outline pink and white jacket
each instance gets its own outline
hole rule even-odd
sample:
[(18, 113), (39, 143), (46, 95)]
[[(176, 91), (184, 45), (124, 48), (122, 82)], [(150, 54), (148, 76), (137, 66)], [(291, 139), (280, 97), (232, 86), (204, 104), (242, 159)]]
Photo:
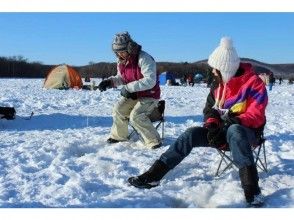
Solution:
[(218, 85), (212, 87), (207, 99), (206, 105), (204, 109), (204, 119), (205, 123), (222, 123), (221, 119), (215, 110), (216, 105), (220, 109), (225, 109), (229, 110), (236, 115), (236, 116), (240, 121), (241, 125), (251, 128), (256, 129), (261, 127), (266, 123), (265, 110), (268, 102), (268, 98), (266, 89), (265, 85), (258, 75), (253, 71), (251, 64), (247, 63), (241, 63), (239, 68), (235, 76), (228, 81), (225, 85), (221, 84), (216, 84)]
[(148, 97), (156, 99), (160, 98), (159, 78), (156, 72), (156, 63), (152, 57), (147, 53), (143, 51), (140, 51), (138, 56), (131, 56), (125, 64), (118, 62), (117, 69), (117, 75), (109, 78), (112, 79), (113, 85), (117, 87), (117, 86), (124, 85), (127, 90), (131, 93), (137, 92), (138, 98)]

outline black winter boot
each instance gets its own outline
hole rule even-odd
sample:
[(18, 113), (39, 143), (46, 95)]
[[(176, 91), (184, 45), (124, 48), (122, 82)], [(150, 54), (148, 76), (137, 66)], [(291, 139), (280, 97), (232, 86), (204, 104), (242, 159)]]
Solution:
[(239, 174), (241, 182), (241, 183), (248, 206), (253, 207), (260, 207), (262, 206), (264, 202), (264, 198), (261, 193), (258, 183), (258, 179), (259, 181), (257, 170), (255, 165), (250, 165), (252, 166), (247, 166), (240, 169), (239, 170)]
[(107, 141), (107, 143), (112, 144), (120, 142), (120, 141), (112, 138), (108, 138)]
[(154, 164), (149, 168), (149, 170), (141, 175), (129, 178), (128, 181), (130, 184), (138, 188), (144, 188), (149, 189), (153, 187), (155, 187), (159, 185), (159, 182), (163, 177), (170, 169), (168, 168), (166, 164), (159, 160), (156, 160)]

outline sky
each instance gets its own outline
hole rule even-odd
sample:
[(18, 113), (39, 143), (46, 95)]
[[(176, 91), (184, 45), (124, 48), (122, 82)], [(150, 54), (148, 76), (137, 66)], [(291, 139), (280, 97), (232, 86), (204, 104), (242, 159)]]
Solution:
[(161, 12), (53, 12), (12, 12), (2, 11), (0, 15), (0, 56), (16, 56), (20, 55), (32, 62), (39, 61), (45, 64), (55, 64), (66, 63), (72, 65), (86, 65), (90, 62), (115, 62), (115, 57), (111, 49), (111, 43), (116, 32), (128, 31), (136, 42), (142, 45), (143, 49), (152, 55), (156, 61), (187, 62), (194, 62), (200, 60), (207, 59), (209, 55), (218, 45), (221, 37), (228, 36), (232, 38), (235, 46), (240, 57), (252, 58), (259, 61), (273, 64), (284, 63), (294, 63), (294, 45), (293, 41), (294, 31), (294, 12)]

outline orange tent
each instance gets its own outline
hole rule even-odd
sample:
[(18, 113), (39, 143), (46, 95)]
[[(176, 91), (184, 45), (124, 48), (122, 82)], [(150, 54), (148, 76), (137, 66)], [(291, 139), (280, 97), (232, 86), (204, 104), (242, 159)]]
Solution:
[(82, 79), (79, 73), (71, 67), (67, 65), (59, 65), (50, 70), (46, 77), (44, 84), (44, 88), (51, 89), (60, 89), (77, 88), (79, 89), (83, 87)]

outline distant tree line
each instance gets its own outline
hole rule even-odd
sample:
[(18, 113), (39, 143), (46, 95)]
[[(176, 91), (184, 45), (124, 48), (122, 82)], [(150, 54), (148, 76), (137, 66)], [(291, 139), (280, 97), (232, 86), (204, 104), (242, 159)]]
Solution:
[[(47, 74), (55, 65), (45, 65), (41, 62), (30, 62), (22, 56), (14, 56), (12, 57), (0, 57), (0, 77), (21, 78), (45, 78)], [(168, 71), (174, 73), (176, 78), (182, 78), (190, 74), (200, 73), (206, 78), (210, 76), (211, 69), (209, 67), (206, 60), (196, 62), (192, 63), (184, 62), (179, 63), (169, 62), (157, 62), (157, 72), (160, 73)], [(71, 66), (74, 68), (80, 73), (82, 77), (99, 78), (106, 78), (112, 75), (116, 74), (117, 63), (100, 62), (98, 63), (91, 61), (86, 65), (84, 66)], [(245, 58), (247, 62), (256, 62), (253, 65), (256, 71), (262, 73), (270, 71), (266, 68), (255, 64), (259, 61), (256, 61)], [(293, 74), (283, 74), (275, 73), (278, 77), (289, 78), (293, 77)], [(293, 64), (288, 64), (288, 66), (285, 65), (281, 66), (285, 69), (289, 67), (288, 69), (292, 69)], [(277, 66), (278, 64), (274, 65)]]
[(27, 78), (38, 78), (46, 76), (47, 72), (52, 68), (52, 65), (44, 65), (40, 62), (30, 62), (22, 56), (15, 56), (11, 57), (0, 57), (0, 77), (6, 77)]
[[(209, 68), (207, 64), (203, 62), (193, 63), (184, 62), (184, 63), (159, 62), (158, 62), (157, 63), (157, 73), (167, 72), (166, 71), (174, 73), (176, 78), (181, 78), (189, 74), (194, 74), (195, 72), (200, 73), (204, 74), (205, 76), (208, 71), (209, 73)], [(103, 78), (110, 77), (108, 76), (115, 75), (117, 72), (117, 64), (115, 63), (110, 63), (102, 62), (98, 63), (90, 62), (87, 66), (77, 67), (77, 69), (83, 77), (87, 76), (91, 78), (97, 78), (95, 77)]]
[(112, 75), (115, 75), (116, 73), (117, 64), (115, 63), (110, 63), (104, 62), (94, 63), (92, 60), (88, 65), (79, 67), (76, 67), (77, 71), (81, 74), (82, 77), (86, 77), (87, 76), (91, 78), (106, 78)]
[[(45, 65), (40, 62), (30, 62), (22, 56), (14, 56), (12, 57), (0, 57), (0, 77), (31, 78), (44, 78), (50, 70), (55, 65)], [(168, 71), (174, 73), (176, 78), (181, 78), (186, 75), (200, 72), (204, 75), (209, 71), (208, 65), (204, 62), (191, 63), (185, 62), (180, 63), (162, 62), (157, 62), (157, 72), (160, 73)], [(87, 64), (89, 65), (81, 66), (72, 66), (81, 74), (82, 78), (87, 76), (91, 78), (106, 78), (112, 75), (116, 75), (117, 64), (104, 62), (95, 63), (92, 61)]]

